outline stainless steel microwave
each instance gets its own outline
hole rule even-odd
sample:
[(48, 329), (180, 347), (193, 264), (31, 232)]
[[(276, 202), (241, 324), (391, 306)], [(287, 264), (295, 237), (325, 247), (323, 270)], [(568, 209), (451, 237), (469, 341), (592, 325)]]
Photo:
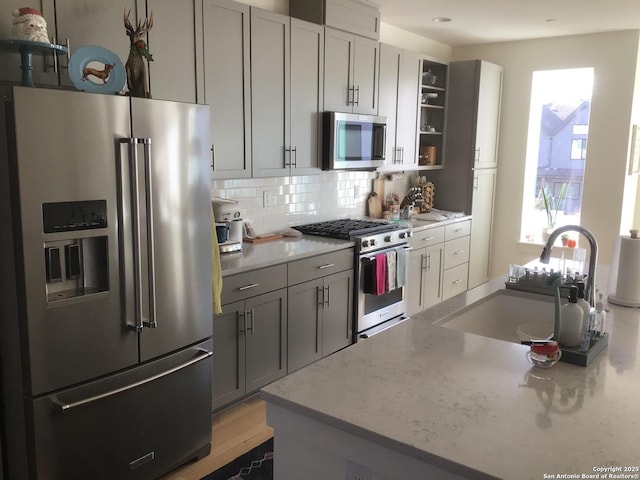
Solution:
[(385, 159), (387, 118), (384, 116), (364, 115), (333, 112), (323, 112), (323, 170), (342, 170), (346, 169), (359, 170), (372, 170), (384, 165)]

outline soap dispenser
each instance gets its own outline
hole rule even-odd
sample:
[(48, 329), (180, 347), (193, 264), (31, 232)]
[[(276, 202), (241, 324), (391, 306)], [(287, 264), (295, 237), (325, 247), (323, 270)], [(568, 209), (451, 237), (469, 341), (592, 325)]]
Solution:
[(578, 287), (572, 284), (569, 288), (569, 302), (562, 307), (559, 337), (559, 344), (569, 347), (580, 347), (584, 311), (578, 304)]
[(590, 326), (591, 305), (585, 300), (584, 290), (585, 286), (584, 282), (580, 281), (576, 283), (577, 289), (577, 304), (582, 308), (583, 312), (582, 332), (589, 332)]

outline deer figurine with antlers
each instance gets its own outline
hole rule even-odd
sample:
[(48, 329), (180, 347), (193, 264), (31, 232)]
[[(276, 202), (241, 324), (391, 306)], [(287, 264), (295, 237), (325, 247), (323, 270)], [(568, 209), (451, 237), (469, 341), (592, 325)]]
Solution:
[(145, 33), (153, 27), (153, 13), (144, 21), (138, 20), (135, 29), (132, 25), (129, 19), (130, 10), (124, 10), (124, 25), (126, 29), (126, 33), (130, 40), (130, 51), (125, 66), (128, 87), (130, 96), (148, 98), (152, 98), (148, 89), (146, 70), (144, 59), (148, 61), (154, 61), (145, 42), (142, 38)]

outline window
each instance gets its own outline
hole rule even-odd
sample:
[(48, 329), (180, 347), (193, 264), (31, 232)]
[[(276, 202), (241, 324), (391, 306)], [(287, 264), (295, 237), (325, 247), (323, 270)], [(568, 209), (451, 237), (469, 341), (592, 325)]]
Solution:
[(586, 160), (586, 139), (575, 139), (575, 137), (572, 141), (571, 152), (571, 160)]
[(582, 189), (587, 153), (589, 118), (594, 72), (593, 68), (538, 71), (533, 73), (529, 121), (522, 214), (521, 237), (522, 241), (539, 242), (546, 240), (545, 234), (560, 226), (568, 224), (579, 224), (582, 198)]

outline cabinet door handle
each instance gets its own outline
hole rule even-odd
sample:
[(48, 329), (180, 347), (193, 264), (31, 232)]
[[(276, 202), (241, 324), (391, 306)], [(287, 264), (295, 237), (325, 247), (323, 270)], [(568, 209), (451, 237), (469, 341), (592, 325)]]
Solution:
[(351, 105), (350, 106), (354, 105), (355, 91), (354, 87), (352, 87), (354, 86), (348, 87), (347, 101), (347, 105)]
[(250, 316), (250, 327), (247, 328), (247, 332), (250, 331), (252, 336), (255, 332), (255, 312), (253, 308), (246, 312), (246, 314)]
[(260, 285), (259, 283), (255, 283), (247, 285), (240, 287), (239, 286), (239, 291), (244, 291), (249, 289), (254, 288)]
[(297, 148), (295, 145), (291, 150), (293, 154), (293, 158), (291, 162), (291, 166), (292, 166), (295, 168), (297, 168)]
[(291, 148), (289, 147), (284, 146), (283, 149), (284, 149), (283, 160), (283, 167), (290, 167), (291, 165), (291, 161), (290, 159), (288, 163), (287, 161), (287, 153), (289, 153), (289, 158), (291, 158)]
[(423, 241), (429, 241), (435, 239), (435, 237), (433, 236), (429, 236), (431, 237), (426, 237), (421, 240)]
[(452, 282), (453, 285), (454, 283), (454, 285), (462, 282), (462, 279), (458, 279)]
[(359, 86), (358, 86), (354, 88), (354, 92), (358, 94), (357, 95), (356, 97), (354, 93), (355, 98), (354, 101), (354, 105), (358, 106), (359, 104)]
[(319, 306), (323, 306), (324, 304), (324, 288), (322, 287), (317, 287), (317, 305)]
[(474, 160), (475, 162), (479, 162), (480, 160), (480, 148), (476, 148), (478, 149), (475, 149), (475, 155)]
[(326, 295), (324, 304), (328, 309), (330, 306), (330, 288), (331, 287), (327, 286), (325, 287), (324, 287), (326, 291)]
[(473, 186), (473, 190), (478, 190), (479, 182), (478, 184), (479, 180), (478, 176), (474, 176)]
[(457, 250), (459, 251), (455, 251), (454, 250), (453, 255), (457, 255), (461, 254), (465, 252), (465, 250)]
[(242, 317), (242, 322), (239, 322), (239, 333), (246, 333), (247, 327), (247, 320), (246, 322), (247, 311), (244, 311), (240, 313), (239, 316)]
[(333, 263), (328, 263), (330, 264), (325, 264), (318, 267), (320, 270), (330, 268), (335, 266), (335, 264)]
[(427, 254), (427, 265), (426, 270), (431, 270), (431, 266), (430, 262), (431, 254), (429, 254), (431, 253)]
[(210, 149), (211, 151), (212, 161), (211, 166), (212, 170), (215, 170), (215, 146), (216, 145), (212, 144)]

